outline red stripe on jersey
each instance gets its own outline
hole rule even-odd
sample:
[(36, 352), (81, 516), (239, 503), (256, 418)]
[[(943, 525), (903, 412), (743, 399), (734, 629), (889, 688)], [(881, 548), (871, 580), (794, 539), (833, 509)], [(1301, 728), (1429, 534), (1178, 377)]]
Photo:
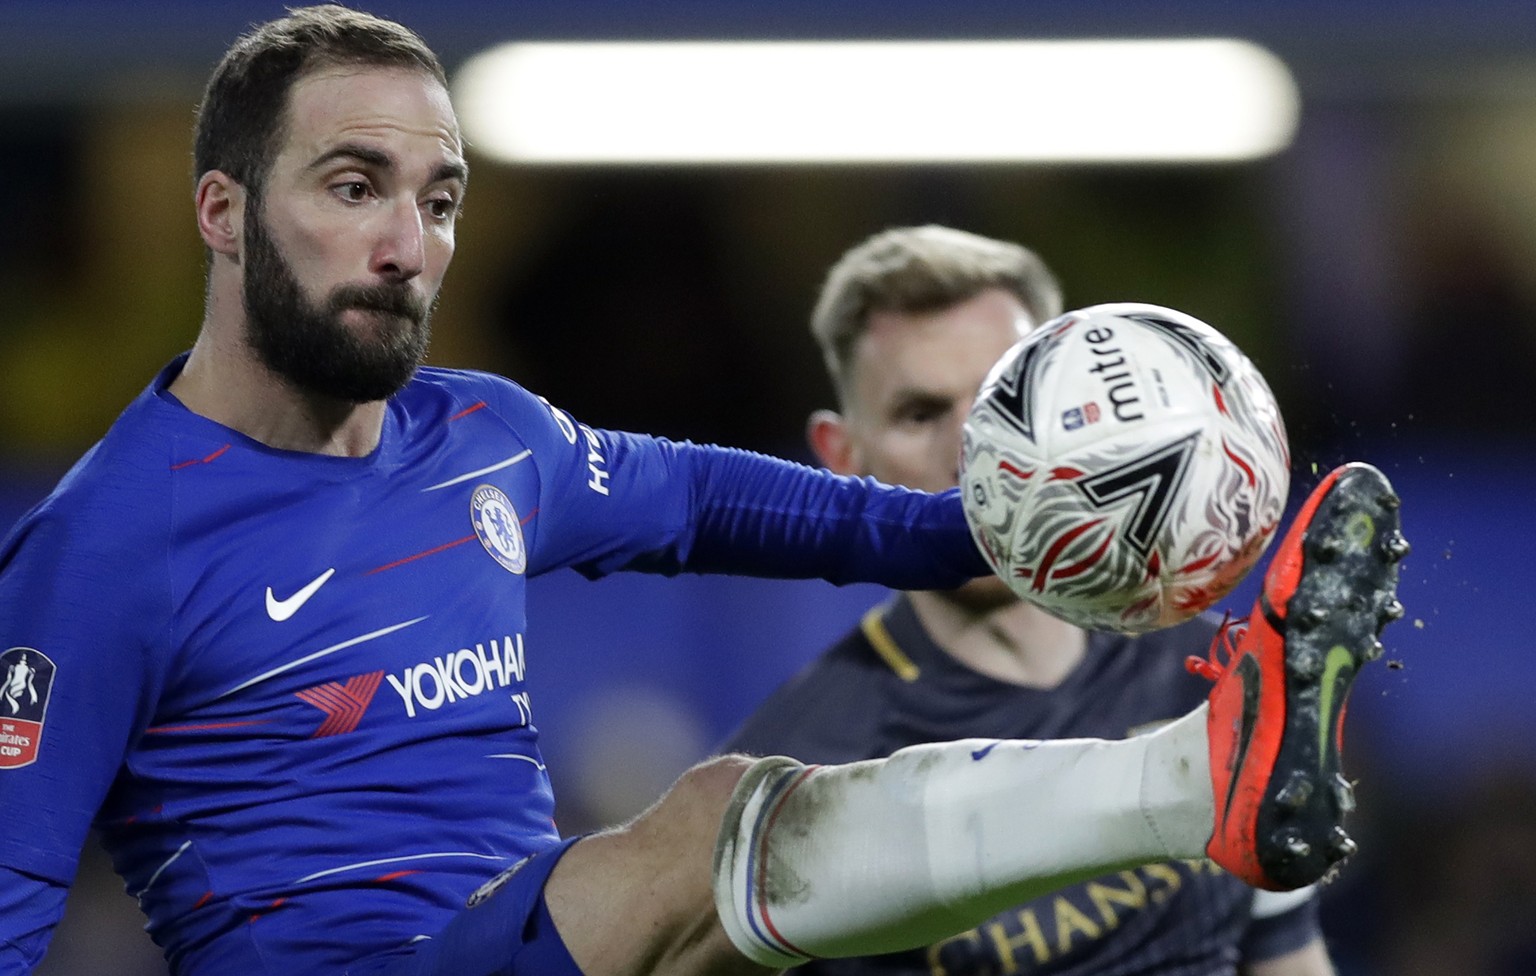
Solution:
[(455, 414), (447, 420), (451, 422), (466, 416), (486, 407), (485, 401), (479, 401), (471, 406)]
[(212, 453), (204, 457), (189, 460), (171, 465), (171, 470), (177, 470), (194, 465), (211, 463), (231, 448), (231, 444), (227, 443)]
[(460, 539), (440, 545), (428, 550), (386, 564), (368, 571), (365, 575), (373, 575), (452, 548), (477, 539), (476, 535), (472, 534)]
[(145, 734), (157, 734), (215, 730), (242, 727), (260, 724), (266, 724), (268, 720), (251, 720), (246, 721), (219, 723), (193, 724), (188, 725), (151, 727), (145, 730)]
[(133, 814), (119, 820), (110, 822), (120, 825), (130, 825), (138, 822), (141, 816), (147, 817), (157, 815), (163, 811), (163, 804), (158, 804), (147, 812), (140, 814)]

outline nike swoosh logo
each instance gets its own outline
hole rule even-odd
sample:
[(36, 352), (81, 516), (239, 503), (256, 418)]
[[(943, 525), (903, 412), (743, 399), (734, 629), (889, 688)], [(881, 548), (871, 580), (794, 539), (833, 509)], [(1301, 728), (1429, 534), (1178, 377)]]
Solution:
[(986, 757), (1000, 742), (992, 742), (984, 747), (971, 753), (973, 761), (980, 761)]
[(1335, 699), (1340, 676), (1347, 667), (1351, 676), (1354, 670), (1354, 658), (1347, 648), (1336, 644), (1327, 654), (1322, 678), (1320, 707), (1323, 719), (1319, 724), (1319, 755), (1320, 763), (1326, 760), (1330, 734), (1335, 733), (1336, 715), (1336, 704)]
[(266, 590), (266, 609), (269, 616), (273, 621), (280, 622), (285, 621), (291, 617), (331, 578), (335, 571), (331, 567), (291, 596), (282, 600), (276, 598), (270, 586)]
[(1250, 655), (1244, 655), (1234, 668), (1242, 684), (1243, 699), (1238, 741), (1231, 768), (1232, 774), (1230, 778), (1222, 816), (1223, 823), (1230, 814), (1230, 809), (1258, 720), (1262, 673), (1257, 661)]

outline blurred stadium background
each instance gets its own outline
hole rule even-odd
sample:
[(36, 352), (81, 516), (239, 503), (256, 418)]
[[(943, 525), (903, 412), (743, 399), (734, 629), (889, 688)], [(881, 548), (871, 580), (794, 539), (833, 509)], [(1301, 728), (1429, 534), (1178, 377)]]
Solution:
[[(849, 245), (884, 226), (937, 221), (1031, 245), (1060, 272), (1070, 305), (1142, 299), (1190, 311), (1232, 334), (1271, 379), (1290, 423), (1299, 489), (1319, 470), (1354, 456), (1376, 461), (1399, 485), (1415, 553), (1405, 565), (1406, 620), (1388, 632), (1388, 665), (1362, 681), (1351, 707), (1352, 762), (1361, 779), (1361, 855), (1326, 893), (1324, 922), (1345, 976), (1536, 973), (1536, 658), (1527, 647), (1536, 529), (1529, 502), (1536, 467), (1536, 4), (1498, 0), (1101, 1), (915, 0), (521, 0), (382, 0), (368, 8), (416, 27), (454, 69), (489, 44), (510, 40), (1238, 37), (1262, 44), (1288, 64), (1301, 97), (1300, 125), (1287, 149), (1257, 161), (1208, 165), (515, 166), (474, 156), (473, 190), (437, 323), (434, 361), (503, 371), (592, 423), (808, 457), (800, 436), (805, 415), (831, 399), (804, 322), (822, 272)], [(0, 185), (7, 189), (0, 248), (0, 529), (33, 504), (165, 361), (192, 341), (200, 318), (202, 258), (190, 210), (189, 127), (204, 75), (247, 23), (282, 14), (277, 1), (5, 2), (0, 5)], [(535, 583), (528, 666), (566, 831), (588, 829), (635, 812), (881, 593), (811, 584), (624, 578), (589, 584), (567, 573)], [(164, 971), (128, 899), (93, 849), (44, 974), (146, 976)], [(1031, 118), (999, 113), (996, 127), (1030, 127)], [(101, 681), (113, 681), (111, 649), (102, 648)]]

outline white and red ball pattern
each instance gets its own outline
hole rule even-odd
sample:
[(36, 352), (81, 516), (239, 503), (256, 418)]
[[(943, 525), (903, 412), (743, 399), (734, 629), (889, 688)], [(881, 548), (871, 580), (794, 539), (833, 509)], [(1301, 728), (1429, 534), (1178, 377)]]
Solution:
[(1275, 535), (1289, 489), (1289, 446), (1278, 406), (1262, 375), (1230, 340), (1197, 318), (1155, 305), (1121, 302), (1070, 312), (1039, 327), (1010, 350), (992, 370), (966, 420), (961, 475), (966, 518), (991, 567), (1022, 597), (1085, 629), (1142, 632), (1172, 626), (1212, 606), (1247, 574)]

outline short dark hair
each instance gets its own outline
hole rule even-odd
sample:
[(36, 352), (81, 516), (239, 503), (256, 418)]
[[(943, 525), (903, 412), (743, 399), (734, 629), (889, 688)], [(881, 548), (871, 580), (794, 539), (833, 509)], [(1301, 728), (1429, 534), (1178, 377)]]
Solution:
[(252, 193), (258, 195), (285, 127), (289, 92), (299, 79), (317, 70), (341, 64), (422, 69), (447, 88), (446, 74), (438, 58), (418, 35), (403, 25), (336, 4), (292, 8), (286, 16), (259, 24), (231, 45), (210, 77), (198, 110), (194, 152), (194, 179), (199, 180), (211, 170), (222, 170)]
[(821, 348), (828, 371), (840, 397), (845, 397), (852, 348), (867, 328), (870, 315), (876, 312), (919, 313), (935, 312), (970, 299), (989, 288), (1001, 288), (1016, 296), (1036, 326), (1062, 313), (1061, 289), (1054, 275), (1037, 255), (1022, 246), (938, 225), (893, 228), (874, 235), (845, 253), (829, 272), (812, 315), (811, 331)]

